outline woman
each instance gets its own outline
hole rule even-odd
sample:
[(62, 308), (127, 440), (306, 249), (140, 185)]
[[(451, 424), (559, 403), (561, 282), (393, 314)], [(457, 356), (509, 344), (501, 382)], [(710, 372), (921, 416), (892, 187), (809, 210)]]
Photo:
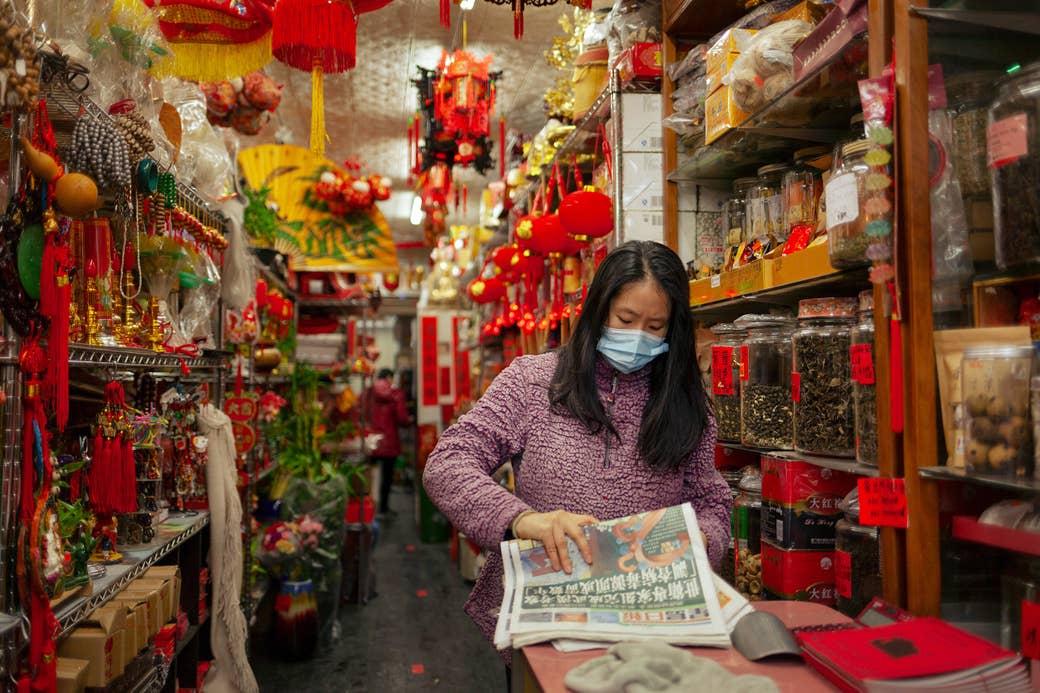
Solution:
[[(565, 545), (570, 536), (587, 562), (592, 558), (580, 526), (690, 501), (694, 507), (712, 565), (718, 566), (730, 537), (731, 491), (713, 466), (716, 427), (696, 364), (688, 282), (681, 260), (669, 248), (653, 242), (635, 241), (623, 244), (605, 258), (591, 283), (581, 316), (569, 342), (556, 352), (518, 358), (498, 375), (473, 409), (444, 432), (427, 462), (423, 482), (430, 497), (457, 528), (488, 551), (488, 561), (464, 609), (491, 641), (503, 595), (500, 541), (512, 537), (542, 540), (556, 570), (572, 571)], [(490, 475), (508, 460), (514, 461), (516, 495), (495, 484)]]

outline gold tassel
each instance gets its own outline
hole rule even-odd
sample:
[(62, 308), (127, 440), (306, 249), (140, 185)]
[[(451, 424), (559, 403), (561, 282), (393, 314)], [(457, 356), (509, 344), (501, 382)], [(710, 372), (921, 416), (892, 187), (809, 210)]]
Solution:
[(176, 76), (191, 81), (223, 81), (246, 75), (267, 65), (273, 58), (271, 50), (271, 32), (267, 32), (264, 36), (248, 44), (224, 45), (204, 44), (188, 42), (172, 43), (173, 55), (167, 59), (157, 59), (151, 71), (158, 77)]
[(327, 136), (325, 122), (323, 90), (323, 69), (319, 59), (315, 59), (312, 70), (312, 116), (310, 138), (310, 148), (312, 152), (320, 156), (324, 156), (325, 150), (325, 143)]

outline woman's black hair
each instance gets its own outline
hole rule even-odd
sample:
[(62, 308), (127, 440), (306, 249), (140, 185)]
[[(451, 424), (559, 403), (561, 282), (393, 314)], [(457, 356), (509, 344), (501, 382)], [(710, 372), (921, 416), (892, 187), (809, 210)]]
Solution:
[(616, 436), (616, 432), (598, 396), (595, 376), (598, 344), (603, 326), (608, 322), (610, 303), (626, 285), (652, 278), (668, 298), (670, 313), (666, 338), (670, 350), (651, 361), (650, 396), (643, 413), (637, 448), (648, 466), (656, 470), (672, 470), (678, 468), (699, 443), (708, 425), (710, 407), (697, 364), (692, 317), (689, 312), (689, 286), (686, 272), (678, 256), (665, 245), (648, 241), (629, 241), (618, 247), (606, 257), (598, 269), (589, 288), (578, 323), (567, 344), (559, 350), (558, 363), (549, 387), (549, 399), (554, 411), (570, 413), (595, 434), (605, 429)]

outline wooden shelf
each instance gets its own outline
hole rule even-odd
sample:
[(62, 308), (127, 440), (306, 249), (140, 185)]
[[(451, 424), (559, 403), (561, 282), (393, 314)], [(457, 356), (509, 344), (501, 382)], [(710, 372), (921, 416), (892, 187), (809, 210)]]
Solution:
[(731, 320), (746, 313), (767, 310), (771, 307), (785, 306), (794, 308), (801, 299), (845, 293), (849, 295), (854, 295), (869, 286), (869, 278), (867, 269), (856, 269), (830, 273), (817, 277), (772, 287), (754, 292), (690, 307), (693, 318), (706, 322), (718, 322)]
[(664, 2), (666, 15), (664, 25), (665, 32), (681, 38), (709, 38), (728, 26), (744, 15), (743, 2), (736, 0), (680, 0), (676, 2)]
[(1035, 36), (1040, 36), (1040, 13), (1025, 11), (975, 10), (959, 8), (935, 8), (914, 6), (911, 12), (930, 20), (948, 22), (966, 25), (975, 28), (986, 28)]
[(1040, 493), (1040, 480), (1015, 479), (981, 474), (972, 474), (962, 469), (944, 466), (923, 467), (918, 471), (922, 478), (939, 480), (958, 481), (1013, 492)]
[(1003, 549), (1028, 555), (1040, 557), (1040, 533), (1018, 530), (979, 522), (974, 516), (954, 516), (952, 526), (953, 538)]

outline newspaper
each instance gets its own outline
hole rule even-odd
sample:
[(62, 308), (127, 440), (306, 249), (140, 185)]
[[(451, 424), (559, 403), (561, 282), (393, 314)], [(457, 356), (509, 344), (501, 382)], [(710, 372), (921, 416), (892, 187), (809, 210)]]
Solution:
[(577, 648), (572, 640), (593, 641), (598, 645), (620, 641), (659, 639), (673, 644), (729, 647), (732, 627), (751, 607), (735, 590), (712, 574), (692, 506), (688, 503), (588, 526), (584, 529), (594, 561), (586, 564), (573, 541), (567, 541), (573, 572), (554, 571), (542, 543), (520, 539), (501, 543), (505, 576), (505, 592), (495, 635), (495, 645), (501, 649), (557, 639), (567, 640), (562, 647)]

